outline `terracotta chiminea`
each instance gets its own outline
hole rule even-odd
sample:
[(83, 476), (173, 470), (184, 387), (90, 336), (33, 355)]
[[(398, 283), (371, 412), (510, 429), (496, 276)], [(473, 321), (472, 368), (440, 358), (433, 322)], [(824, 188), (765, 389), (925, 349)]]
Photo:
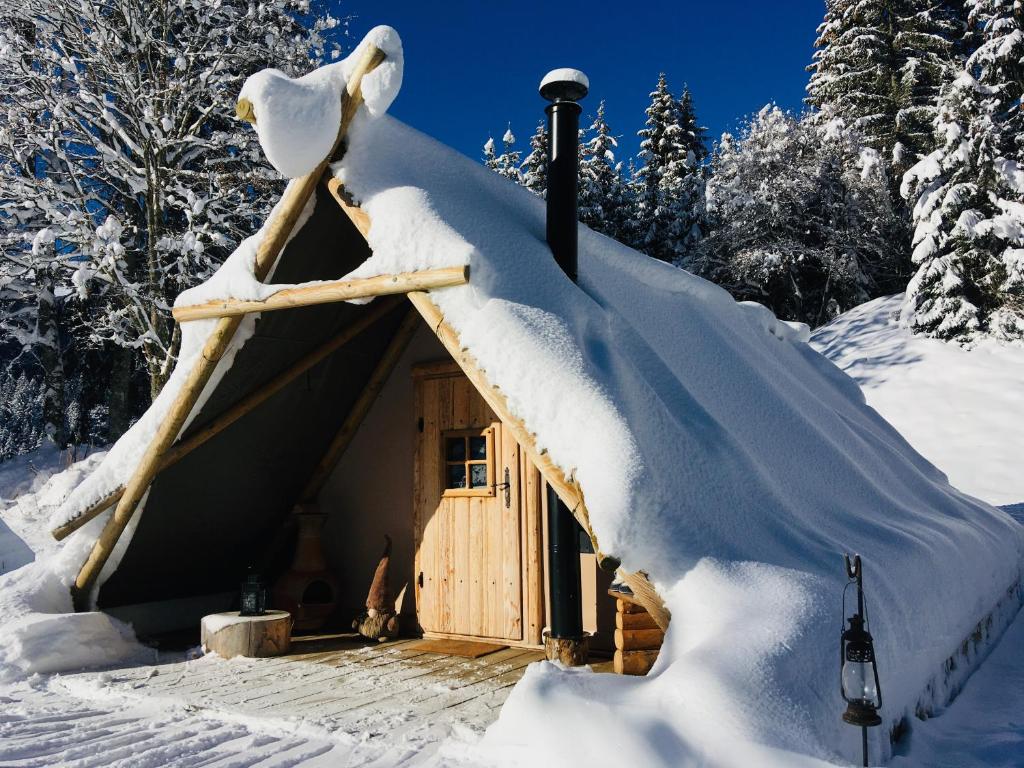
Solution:
[(315, 504), (296, 505), (294, 517), (299, 527), (294, 559), (290, 567), (275, 584), (272, 591), (273, 606), (291, 612), (296, 630), (312, 630), (320, 628), (335, 611), (338, 591), (337, 581), (327, 569), (322, 547), (321, 534), (326, 515), (320, 513)]

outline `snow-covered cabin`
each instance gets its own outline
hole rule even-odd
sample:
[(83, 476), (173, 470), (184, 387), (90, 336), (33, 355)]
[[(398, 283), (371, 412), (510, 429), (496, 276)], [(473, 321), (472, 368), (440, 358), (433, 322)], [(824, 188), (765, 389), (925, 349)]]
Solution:
[[(199, 387), (176, 444), (187, 442), (339, 335), (352, 338), (195, 448), (146, 482), (88, 595), (100, 609), (157, 628), (198, 621), (199, 615), (227, 607), (246, 568), (280, 569), (290, 556), (279, 534), (297, 502), (313, 501), (327, 517), (323, 538), (342, 613), (357, 611), (386, 533), (393, 538), (392, 580), (410, 585), (404, 611), (426, 633), (538, 645), (545, 620), (542, 478), (555, 483), (581, 519), (595, 554), (582, 552), (588, 629), (605, 632), (612, 605), (596, 558), (614, 555), (626, 574), (644, 570), (673, 618), (660, 659), (646, 680), (616, 682), (546, 666), (526, 675), (490, 737), (530, 747), (528, 732), (571, 747), (581, 760), (610, 748), (606, 733), (628, 740), (623, 724), (641, 710), (675, 734), (681, 754), (752, 755), (752, 745), (828, 758), (856, 754), (860, 734), (842, 724), (836, 665), (843, 552), (861, 552), (866, 566), (872, 625), (886, 695), (878, 744), (904, 719), (945, 701), (1019, 606), (1023, 529), (1000, 511), (957, 491), (866, 404), (856, 384), (807, 344), (806, 330), (779, 321), (760, 305), (736, 303), (720, 288), (580, 227), (579, 283), (566, 279), (545, 243), (544, 206), (536, 197), (385, 114), (401, 82), (401, 48), (393, 31), (377, 29), (369, 37), (387, 56), (361, 83), (366, 105), (353, 116), (344, 153), (314, 192), (266, 280), (260, 276), (260, 247), (278, 233), (283, 204), (208, 283), (181, 296), (176, 306), (259, 304), (310, 281), (351, 281), (469, 266), (468, 282), (408, 294), (412, 302), (327, 303), (245, 315), (196, 384), (195, 374), (218, 331), (218, 320), (185, 321), (179, 363), (161, 397), (65, 502), (55, 524), (67, 524), (127, 483), (148, 460), (183, 394)], [(346, 83), (365, 49), (366, 41), (349, 59), (293, 81), (271, 72), (257, 75), (245, 92), (268, 157), (289, 177), (317, 172), (336, 135)], [(105, 510), (69, 539), (86, 556), (112, 516)], [(576, 730), (573, 709), (552, 702), (589, 704), (585, 740)]]

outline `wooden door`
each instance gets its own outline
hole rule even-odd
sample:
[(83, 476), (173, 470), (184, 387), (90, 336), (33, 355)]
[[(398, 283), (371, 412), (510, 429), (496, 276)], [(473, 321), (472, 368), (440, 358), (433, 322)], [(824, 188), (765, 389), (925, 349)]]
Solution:
[(419, 622), (425, 634), (523, 641), (523, 593), (520, 447), (462, 373), (449, 364), (418, 366), (415, 373), (419, 437), (415, 461), (416, 602)]

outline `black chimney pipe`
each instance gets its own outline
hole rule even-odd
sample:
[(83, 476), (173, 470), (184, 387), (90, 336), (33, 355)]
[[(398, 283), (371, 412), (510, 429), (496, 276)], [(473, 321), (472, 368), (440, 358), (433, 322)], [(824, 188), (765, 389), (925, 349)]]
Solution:
[[(557, 263), (572, 281), (576, 282), (578, 276), (577, 261), (578, 130), (581, 107), (575, 102), (587, 95), (589, 84), (584, 73), (571, 69), (557, 69), (545, 76), (540, 85), (540, 95), (551, 102), (546, 108), (549, 130), (546, 239)], [(588, 637), (583, 633), (580, 559), (579, 554), (579, 527), (573, 515), (549, 484), (547, 491), (548, 513), (548, 565), (550, 608), (550, 624), (545, 643), (548, 659), (557, 659), (568, 665), (586, 664), (588, 652)]]
[(576, 101), (587, 95), (589, 84), (583, 72), (572, 69), (556, 69), (545, 76), (540, 87), (540, 95), (551, 102), (545, 109), (548, 119), (549, 136), (548, 149), (546, 238), (557, 263), (572, 281), (576, 282), (578, 276), (577, 259), (577, 230), (578, 214), (577, 207), (579, 163), (578, 145), (579, 117), (582, 110)]

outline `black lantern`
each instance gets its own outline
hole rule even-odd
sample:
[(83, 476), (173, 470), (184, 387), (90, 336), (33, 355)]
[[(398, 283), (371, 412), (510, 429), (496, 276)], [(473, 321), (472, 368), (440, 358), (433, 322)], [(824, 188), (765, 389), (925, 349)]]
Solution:
[[(867, 630), (867, 618), (864, 599), (862, 565), (860, 555), (855, 555), (851, 561), (849, 554), (844, 556), (847, 576), (850, 580), (847, 585), (857, 584), (857, 613), (848, 618), (849, 627), (844, 629), (841, 636), (841, 692), (847, 708), (842, 717), (845, 722), (862, 728), (863, 765), (868, 766), (867, 741), (867, 728), (882, 724), (878, 711), (883, 705), (872, 636)], [(843, 616), (846, 612), (845, 605), (846, 591), (844, 587), (843, 600)]]
[(240, 616), (261, 616), (265, 613), (267, 598), (266, 589), (258, 574), (250, 572), (241, 586), (240, 593)]
[(849, 706), (843, 716), (843, 720), (851, 725), (868, 727), (880, 725), (882, 721), (877, 711), (881, 706), (881, 698), (872, 637), (864, 628), (863, 619), (858, 615), (849, 618), (850, 627), (843, 633), (842, 639), (844, 656), (841, 675), (843, 697)]

